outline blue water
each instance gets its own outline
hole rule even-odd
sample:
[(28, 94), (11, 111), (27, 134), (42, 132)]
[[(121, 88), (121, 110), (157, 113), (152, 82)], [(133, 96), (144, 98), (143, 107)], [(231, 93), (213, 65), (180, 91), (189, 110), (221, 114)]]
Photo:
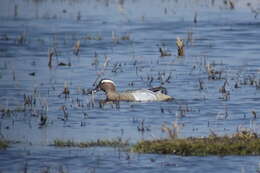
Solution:
[[(50, 146), (55, 139), (86, 141), (101, 139), (113, 139), (119, 137), (134, 143), (142, 139), (155, 139), (168, 136), (160, 130), (163, 124), (170, 126), (176, 120), (181, 126), (179, 137), (198, 136), (206, 136), (212, 131), (220, 135), (231, 134), (239, 128), (250, 128), (259, 132), (260, 90), (254, 85), (250, 85), (250, 79), (257, 82), (259, 78), (260, 62), (259, 58), (260, 48), (259, 17), (255, 17), (245, 1), (237, 1), (233, 10), (220, 1), (214, 2), (205, 0), (163, 1), (149, 0), (135, 1), (118, 1), (48, 0), (44, 1), (38, 0), (2, 0), (0, 7), (0, 108), (13, 110), (24, 107), (23, 95), (34, 95), (37, 104), (25, 112), (14, 112), (9, 115), (1, 112), (0, 127), (1, 136), (12, 141), (20, 141), (6, 150), (0, 152), (0, 172), (21, 172), (26, 166), (29, 172), (39, 172), (48, 168), (54, 173), (62, 169), (68, 172), (214, 172), (256, 172), (259, 167), (259, 157), (242, 157), (238, 156), (218, 157), (185, 157), (170, 155), (138, 154), (121, 151), (111, 148), (96, 148), (80, 149), (76, 148), (62, 149)], [(98, 76), (113, 79), (119, 91), (162, 85), (167, 88), (168, 94), (174, 97), (175, 101), (142, 103), (120, 102), (119, 107), (108, 103), (101, 109), (97, 100), (105, 99), (104, 92), (95, 94), (94, 106), (90, 106), (91, 96), (83, 95), (80, 90), (90, 88)], [(222, 80), (210, 80), (205, 68), (206, 64), (215, 64), (214, 68), (222, 73)], [(178, 57), (175, 42), (177, 36), (185, 40), (185, 57)], [(52, 69), (48, 67), (48, 48), (56, 48), (57, 54), (53, 60)], [(226, 79), (228, 83), (226, 87), (230, 94), (227, 101), (219, 91)], [(159, 48), (163, 44), (173, 55), (168, 57), (160, 57)], [(119, 40), (119, 44), (112, 41), (112, 32), (118, 38), (128, 34), (131, 40)], [(40, 113), (48, 117), (46, 126), (39, 129)], [(79, 56), (73, 55), (73, 47), (78, 39), (81, 44)], [(66, 84), (71, 92), (68, 100), (61, 94)], [(61, 106), (68, 108), (68, 119), (63, 122), (64, 115)], [(142, 133), (137, 130), (143, 120), (146, 131)], [(166, 78), (171, 75), (169, 82), (161, 83), (159, 77)], [(251, 0), (252, 6), (256, 9), (260, 7), (259, 3)], [(71, 66), (58, 66), (59, 62), (71, 63)], [(192, 32), (192, 41), (188, 42), (188, 32)], [(257, 119), (253, 118), (251, 111), (256, 111)], [(198, 23), (192, 22), (196, 12)], [(203, 89), (200, 90), (199, 81), (203, 81)], [(19, 43), (19, 39), (23, 34), (25, 39)], [(149, 85), (149, 77), (155, 78)], [(109, 64), (104, 66), (106, 56)], [(240, 88), (234, 87), (237, 82)], [(96, 52), (99, 58), (94, 58)]]

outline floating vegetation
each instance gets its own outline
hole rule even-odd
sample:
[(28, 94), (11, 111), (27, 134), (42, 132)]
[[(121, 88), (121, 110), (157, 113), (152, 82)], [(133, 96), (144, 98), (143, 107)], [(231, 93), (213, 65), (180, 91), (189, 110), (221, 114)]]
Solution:
[(219, 136), (213, 133), (207, 137), (201, 137), (203, 138), (195, 137), (191, 137), (183, 139), (179, 138), (176, 138), (174, 134), (174, 138), (163, 139), (155, 140), (148, 140), (142, 141), (133, 146), (132, 149), (133, 152), (146, 153), (171, 154), (186, 156), (196, 156), (219, 155), (260, 155), (260, 136), (253, 132), (249, 130), (242, 130), (230, 136)]
[(129, 145), (128, 141), (124, 141), (120, 138), (116, 138), (118, 139), (109, 139), (111, 140), (103, 139), (99, 139), (95, 141), (85, 142), (76, 142), (72, 140), (62, 140), (58, 139), (54, 140), (53, 145), (53, 146), (60, 147), (78, 147), (82, 148), (95, 147), (125, 147), (129, 146)]
[(0, 150), (5, 149), (9, 146), (9, 142), (3, 139), (0, 139)]

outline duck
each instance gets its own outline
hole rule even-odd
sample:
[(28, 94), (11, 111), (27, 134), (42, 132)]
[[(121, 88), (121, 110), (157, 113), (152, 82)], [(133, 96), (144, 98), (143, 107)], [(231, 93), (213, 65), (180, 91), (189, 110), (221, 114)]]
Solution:
[(140, 102), (159, 101), (166, 101), (173, 100), (173, 98), (171, 96), (167, 95), (167, 91), (166, 88), (159, 86), (161, 87), (156, 87), (148, 89), (144, 89), (132, 90), (121, 92), (117, 92), (115, 82), (109, 79), (101, 79), (95, 89), (95, 92), (100, 91), (100, 90), (105, 92), (106, 96), (106, 100), (111, 101), (133, 101)]

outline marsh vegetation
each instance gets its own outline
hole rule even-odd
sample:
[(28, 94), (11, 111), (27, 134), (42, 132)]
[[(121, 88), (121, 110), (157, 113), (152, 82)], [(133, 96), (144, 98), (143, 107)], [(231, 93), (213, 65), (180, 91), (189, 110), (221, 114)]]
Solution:
[(207, 137), (190, 137), (185, 139), (181, 138), (170, 138), (166, 139), (150, 140), (142, 141), (133, 146), (132, 150), (133, 152), (146, 153), (169, 154), (174, 154), (184, 156), (203, 156), (216, 155), (220, 156), (233, 155), (260, 155), (260, 140), (259, 136), (255, 133), (248, 131), (240, 131), (230, 136), (226, 135), (227, 136), (218, 136), (215, 134), (210, 135)]

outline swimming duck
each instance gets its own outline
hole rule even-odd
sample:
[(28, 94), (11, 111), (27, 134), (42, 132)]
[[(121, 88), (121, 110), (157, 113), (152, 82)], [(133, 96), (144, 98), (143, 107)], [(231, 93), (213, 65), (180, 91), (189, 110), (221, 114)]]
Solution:
[(112, 80), (108, 79), (102, 79), (97, 86), (96, 85), (95, 91), (97, 91), (101, 90), (105, 92), (107, 97), (107, 100), (112, 101), (165, 101), (174, 99), (170, 96), (166, 95), (166, 89), (162, 87), (158, 87), (147, 89), (131, 90), (133, 91), (117, 92), (116, 90), (116, 86), (114, 82)]

